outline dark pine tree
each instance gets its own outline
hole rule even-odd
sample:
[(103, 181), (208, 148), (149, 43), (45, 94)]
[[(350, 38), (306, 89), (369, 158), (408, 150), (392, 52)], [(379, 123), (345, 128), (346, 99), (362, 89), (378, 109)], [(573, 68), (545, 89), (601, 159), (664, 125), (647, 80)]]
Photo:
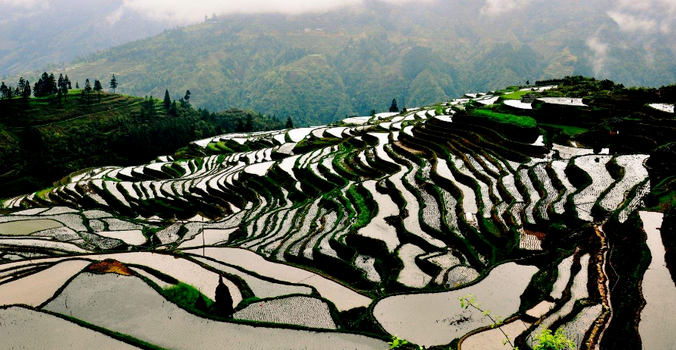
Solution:
[(80, 89), (79, 84), (80, 83), (76, 82), (76, 89)]
[(24, 85), (26, 84), (26, 80), (22, 77), (21, 76), (18, 82), (17, 87), (19, 90), (23, 91)]
[(190, 102), (191, 93), (190, 90), (186, 90), (186, 92), (184, 98), (186, 104), (189, 104)]
[(290, 116), (289, 116), (286, 122), (285, 128), (290, 129), (294, 128), (292, 120)]
[(171, 106), (171, 99), (168, 90), (165, 90), (164, 101), (163, 99), (163, 104), (165, 108), (165, 110), (169, 110)]
[(48, 91), (49, 91), (48, 95), (52, 95), (56, 94), (58, 90), (57, 83), (56, 79), (53, 73), (51, 74), (49, 74), (49, 78), (48, 83), (49, 84)]
[(88, 104), (90, 101), (90, 96), (92, 89), (89, 79), (86, 79), (84, 89), (82, 92), (82, 93)]
[(99, 80), (95, 80), (94, 86), (93, 90), (97, 93), (98, 100), (100, 101), (100, 93), (103, 89), (102, 85)]
[(3, 82), (0, 83), (0, 98), (5, 99), (3, 98), (7, 98), (8, 93), (8, 89), (3, 80)]
[(243, 119), (238, 119), (237, 125), (235, 131), (238, 132), (244, 132), (244, 124), (242, 120)]
[(114, 94), (116, 89), (118, 85), (118, 84), (117, 80), (114, 74), (113, 74), (109, 85), (110, 87), (113, 91)]
[(216, 289), (215, 294), (214, 313), (218, 316), (226, 318), (232, 318), (234, 310), (233, 305), (233, 300), (230, 294), (228, 287), (224, 284), (222, 276), (219, 276), (219, 283)]
[(30, 82), (26, 80), (24, 87), (21, 94), (24, 99), (28, 99), (31, 95), (31, 87)]
[(67, 98), (68, 91), (69, 87), (68, 88), (68, 83), (61, 73), (60, 75), (57, 82), (58, 90), (58, 94), (61, 98), (62, 95), (65, 98)]
[(71, 82), (68, 77), (67, 74), (64, 79), (65, 84), (66, 83), (68, 90), (71, 90), (72, 88)]
[(35, 97), (41, 97), (42, 95), (41, 87), (42, 85), (42, 81), (40, 78), (34, 85), (33, 92)]
[(391, 105), (389, 109), (389, 112), (396, 113), (394, 112), (399, 112), (399, 109), (397, 105), (396, 99), (393, 99)]

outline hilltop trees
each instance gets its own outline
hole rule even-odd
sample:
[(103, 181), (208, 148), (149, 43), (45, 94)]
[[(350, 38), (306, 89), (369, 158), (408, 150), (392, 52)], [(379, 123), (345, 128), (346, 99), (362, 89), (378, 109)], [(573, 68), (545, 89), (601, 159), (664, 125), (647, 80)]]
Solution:
[(113, 74), (109, 84), (109, 86), (113, 91), (114, 94), (118, 85), (117, 80), (114, 74)]
[(16, 88), (16, 92), (15, 95), (20, 96), (25, 99), (29, 98), (31, 94), (31, 91), (30, 82), (21, 77)]
[(289, 116), (286, 122), (285, 128), (290, 129), (294, 128), (292, 120), (290, 116)]
[(102, 85), (99, 80), (95, 80), (94, 86), (93, 90), (97, 93), (97, 97), (100, 102), (100, 92), (101, 92), (103, 88)]
[(0, 99), (11, 99), (15, 97), (21, 97), (27, 100), (31, 95), (32, 91), (31, 86), (29, 81), (21, 77), (18, 82), (17, 87), (12, 87), (7, 85), (3, 82), (0, 83)]
[(43, 72), (37, 83), (36, 82), (33, 91), (34, 97), (41, 97), (52, 96), (58, 93), (59, 90), (54, 74), (48, 74), (45, 72)]
[(59, 77), (57, 84), (59, 94), (63, 96), (67, 99), (68, 92), (70, 88), (70, 82), (67, 75), (66, 74), (65, 79), (61, 73)]

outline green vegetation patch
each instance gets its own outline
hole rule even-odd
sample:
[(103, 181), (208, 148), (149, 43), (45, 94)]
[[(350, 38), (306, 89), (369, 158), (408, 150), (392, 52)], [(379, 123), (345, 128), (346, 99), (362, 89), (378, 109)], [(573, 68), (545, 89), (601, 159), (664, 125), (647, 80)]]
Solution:
[(522, 96), (532, 93), (532, 91), (527, 91), (516, 91), (500, 96), (504, 99), (513, 100), (521, 100)]
[(564, 133), (570, 136), (573, 136), (584, 133), (588, 131), (588, 129), (580, 127), (573, 126), (567, 125), (545, 124), (540, 124), (538, 125), (545, 126), (546, 126), (559, 129)]
[(494, 112), (495, 111), (484, 109), (476, 109), (471, 112), (473, 116), (484, 117), (496, 122), (514, 125), (525, 128), (532, 128), (537, 126), (537, 122), (533, 118), (525, 116), (521, 116), (510, 114)]
[(166, 298), (184, 309), (193, 310), (198, 299), (201, 297), (205, 303), (208, 309), (214, 302), (205, 296), (197, 289), (187, 284), (181, 282), (174, 286), (165, 289), (161, 292)]

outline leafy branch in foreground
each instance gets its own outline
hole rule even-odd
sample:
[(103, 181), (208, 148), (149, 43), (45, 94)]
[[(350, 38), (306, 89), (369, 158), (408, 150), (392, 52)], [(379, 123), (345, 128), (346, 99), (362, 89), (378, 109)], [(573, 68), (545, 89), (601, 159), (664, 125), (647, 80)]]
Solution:
[(490, 328), (497, 328), (504, 335), (505, 339), (502, 345), (509, 344), (512, 349), (518, 350), (518, 347), (515, 347), (508, 335), (504, 332), (500, 326), (504, 323), (501, 317), (494, 317), (490, 314), (490, 310), (485, 310), (481, 308), (481, 304), (478, 303), (474, 295), (470, 294), (458, 298), (460, 302), (462, 308), (467, 309), (472, 308), (480, 312), (485, 316), (489, 318), (492, 323)]
[[(574, 349), (575, 345), (572, 340), (568, 339), (566, 335), (562, 329), (558, 329), (553, 335), (551, 330), (545, 329), (539, 335), (533, 350), (561, 350)], [(498, 328), (505, 338), (502, 345), (509, 344), (513, 350), (518, 350), (518, 347), (515, 347), (508, 335), (502, 330), (503, 320), (499, 317), (494, 317), (490, 314), (490, 310), (484, 310), (477, 301), (474, 295), (469, 294), (459, 298), (462, 308), (467, 309), (472, 308), (480, 312), (491, 320), (491, 328)]]

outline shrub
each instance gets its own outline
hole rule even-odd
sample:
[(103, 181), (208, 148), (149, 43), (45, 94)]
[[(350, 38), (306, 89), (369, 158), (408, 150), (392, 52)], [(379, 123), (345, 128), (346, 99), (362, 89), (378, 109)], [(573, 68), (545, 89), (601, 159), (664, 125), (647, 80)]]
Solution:
[(546, 329), (538, 336), (537, 343), (533, 350), (561, 350), (574, 349), (575, 347), (574, 343), (569, 339), (566, 336), (563, 330), (559, 328), (553, 335), (550, 329)]

